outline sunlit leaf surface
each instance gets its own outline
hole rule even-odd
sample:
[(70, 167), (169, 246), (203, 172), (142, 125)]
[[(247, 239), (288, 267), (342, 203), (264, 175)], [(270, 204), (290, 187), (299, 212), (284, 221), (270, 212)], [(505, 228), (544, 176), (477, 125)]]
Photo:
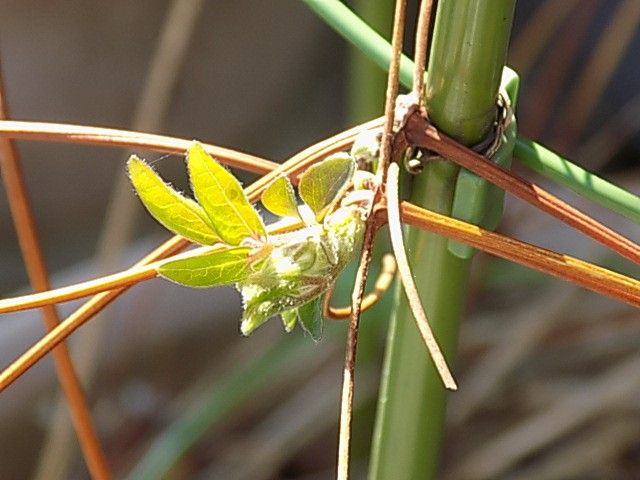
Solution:
[(208, 222), (208, 218), (202, 207), (192, 200), (183, 196), (166, 183), (162, 179), (148, 164), (134, 155), (130, 157), (127, 165), (131, 181), (137, 192), (142, 202), (153, 217), (168, 229), (175, 233), (195, 242), (205, 245), (212, 245), (221, 241), (220, 239)]
[(209, 287), (235, 283), (246, 279), (250, 273), (252, 268), (249, 258), (251, 247), (238, 247), (167, 262), (161, 265), (158, 269), (159, 274), (177, 283), (192, 287)]
[(337, 154), (309, 168), (301, 178), (298, 189), (301, 198), (312, 210), (316, 215), (317, 220), (321, 221), (322, 219), (335, 203), (339, 200), (346, 190), (355, 170), (355, 162), (347, 153)]
[(231, 173), (213, 159), (198, 143), (194, 143), (190, 148), (187, 155), (188, 168), (195, 196), (204, 209), (221, 239), (231, 245), (238, 245), (244, 239), (248, 237), (259, 238), (265, 237), (265, 227), (259, 215), (249, 202), (244, 193), (240, 184)]
[(287, 177), (281, 176), (274, 181), (266, 188), (261, 197), (262, 203), (266, 209), (277, 216), (286, 217), (299, 217), (295, 195), (292, 185)]

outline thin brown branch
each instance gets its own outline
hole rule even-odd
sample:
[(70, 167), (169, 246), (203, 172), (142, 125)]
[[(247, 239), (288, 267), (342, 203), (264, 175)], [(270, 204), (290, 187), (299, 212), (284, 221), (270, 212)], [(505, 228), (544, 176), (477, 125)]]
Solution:
[[(350, 446), (353, 409), (355, 370), (359, 324), (362, 300), (364, 293), (364, 288), (372, 255), (372, 250), (375, 228), (371, 222), (367, 222), (359, 266), (354, 283), (354, 288), (351, 298), (351, 311), (346, 344), (342, 386), (339, 431), (337, 480), (349, 480)], [(372, 222), (375, 217), (371, 216)]]
[[(121, 148), (140, 148), (160, 152), (184, 154), (193, 141), (174, 137), (127, 130), (48, 122), (16, 121), (0, 121), (0, 137), (37, 141), (47, 141), (63, 143), (93, 145)], [(379, 117), (342, 132), (309, 147), (291, 157), (288, 161), (289, 166), (295, 163), (297, 167), (290, 172), (292, 176), (297, 175), (319, 159), (331, 154), (348, 148), (359, 133), (363, 131), (380, 127), (384, 118)], [(269, 160), (234, 150), (210, 144), (202, 143), (203, 148), (220, 162), (232, 167), (262, 174), (270, 172), (274, 169), (284, 169), (286, 164), (278, 164)], [(261, 178), (255, 183), (255, 188), (261, 188), (267, 181)]]
[(407, 118), (404, 131), (409, 144), (431, 150), (490, 181), (496, 185), (538, 208), (552, 215), (567, 224), (581, 231), (614, 251), (636, 263), (640, 263), (640, 246), (634, 242), (607, 227), (546, 191), (539, 186), (521, 178), (443, 134), (425, 120), (417, 111)]
[[(46, 266), (37, 232), (36, 225), (26, 187), (16, 147), (12, 140), (3, 137), (0, 141), (0, 166), (11, 212), (30, 283), (35, 292), (50, 290)], [(67, 346), (61, 343), (53, 352), (57, 375), (69, 408), (73, 425), (89, 470), (94, 478), (107, 480), (110, 476), (108, 464), (94, 427), (86, 397), (75, 370)], [(46, 328), (50, 332), (61, 323), (54, 305), (44, 305), (41, 312)], [(8, 119), (8, 111), (2, 78), (0, 74), (0, 119)]]
[(399, 274), (411, 309), (419, 331), (445, 387), (452, 390), (457, 390), (457, 385), (435, 338), (424, 311), (413, 277), (406, 254), (402, 233), (402, 227), (400, 215), (398, 186), (399, 180), (399, 167), (397, 163), (392, 163), (389, 167), (386, 187), (387, 211), (391, 241), (396, 258)]
[[(479, 227), (417, 207), (407, 202), (403, 202), (402, 218), (404, 222), (448, 237), (468, 244), (479, 249), (531, 268), (551, 274), (635, 306), (640, 306), (640, 281), (573, 257), (544, 249), (506, 236), (484, 230)], [(167, 256), (155, 254), (169, 247), (170, 255), (190, 244), (180, 237), (174, 237), (129, 270), (85, 282), (34, 294), (0, 300), (0, 314), (31, 309), (54, 303), (73, 300), (96, 293), (128, 286), (155, 276), (155, 269), (160, 263), (152, 263)], [(216, 247), (203, 247), (190, 252), (194, 254), (205, 253)], [(296, 228), (295, 225), (286, 225), (285, 229)]]
[[(199, 22), (205, 0), (172, 0), (169, 4), (150, 61), (143, 87), (137, 100), (132, 123), (133, 129), (148, 132), (160, 132), (166, 117), (176, 84), (182, 76), (180, 72), (194, 33)], [(95, 261), (97, 273), (104, 274), (118, 268), (117, 261), (133, 237), (137, 220), (143, 211), (137, 207), (139, 200), (132, 190), (128, 175), (121, 174), (114, 177), (107, 209), (102, 224)], [(63, 403), (64, 399), (59, 399), (53, 415), (49, 419), (51, 427), (47, 431), (46, 440), (40, 450), (39, 461), (32, 480), (59, 480), (68, 478), (70, 464), (77, 448), (72, 439), (73, 432), (70, 427)], [(105, 331), (109, 321), (108, 314), (104, 313), (94, 319), (90, 328), (85, 328), (76, 336), (73, 348), (73, 355), (78, 374), (86, 390), (90, 393), (102, 357)]]
[(399, 70), (402, 51), (402, 44), (404, 33), (404, 27), (406, 11), (406, 5), (404, 0), (397, 0), (394, 18), (394, 24), (392, 40), (392, 55), (388, 73), (387, 86), (385, 101), (385, 111), (382, 135), (380, 149), (380, 156), (377, 173), (376, 172), (380, 186), (385, 184), (388, 165), (391, 161), (393, 142), (393, 129), (395, 117), (395, 104), (399, 89)]
[[(373, 288), (363, 299), (361, 303), (361, 312), (364, 312), (376, 305), (387, 291), (392, 284), (397, 269), (397, 265), (393, 254), (387, 253), (382, 257), (380, 271)], [(350, 318), (352, 311), (351, 306), (345, 307), (335, 307), (331, 306), (331, 302), (335, 285), (335, 282), (326, 293), (323, 308), (323, 316), (330, 319), (339, 320)]]
[(419, 105), (423, 105), (424, 95), (424, 80), (429, 43), (429, 31), (432, 7), (432, 0), (422, 0), (421, 2), (416, 31), (416, 36), (414, 52), (414, 63), (413, 86), (412, 90)]
[[(113, 147), (141, 148), (168, 153), (184, 154), (192, 143), (192, 139), (186, 139), (127, 130), (77, 125), (46, 122), (14, 121), (0, 121), (0, 136), (16, 139), (34, 140), (72, 144), (80, 144), (103, 145)], [(208, 144), (203, 144), (203, 148), (211, 155), (231, 167), (238, 168), (257, 173), (266, 173), (273, 169), (276, 164), (259, 157), (225, 148)]]
[(5, 313), (33, 308), (37, 308), (78, 299), (106, 291), (131, 285), (157, 276), (155, 269), (160, 264), (155, 263), (128, 269), (121, 272), (103, 276), (95, 279), (77, 283), (70, 286), (47, 290), (36, 293), (13, 298), (0, 301), (0, 313)]
[[(117, 289), (98, 294), (70, 315), (55, 328), (44, 336), (9, 366), (0, 374), (0, 392), (7, 387), (34, 365), (68, 336), (126, 291), (129, 287), (122, 287)], [(190, 243), (185, 239), (176, 236), (155, 250), (149, 255), (140, 261), (136, 266), (141, 266), (161, 258), (167, 257), (179, 251)]]
[[(373, 240), (377, 226), (372, 204), (369, 209), (365, 230), (361, 256), (352, 294), (351, 314), (348, 331), (344, 363), (340, 418), (338, 451), (337, 474), (337, 480), (347, 480), (349, 476), (350, 445), (353, 410), (353, 403), (358, 330), (362, 303), (369, 268), (372, 256)], [(376, 175), (378, 181), (375, 196), (375, 204), (383, 200), (381, 187), (386, 179), (387, 168), (391, 160), (393, 137), (395, 103), (399, 87), (399, 71), (405, 25), (406, 9), (406, 0), (396, 0), (392, 38), (392, 55), (388, 74), (385, 104), (385, 112), (378, 168)]]
[[(127, 270), (68, 286), (4, 300), (0, 300), (0, 313), (22, 310), (26, 308), (36, 308), (48, 305), (65, 302), (132, 285), (158, 276), (157, 270), (167, 259), (162, 259), (157, 261), (141, 263)], [(278, 234), (300, 229), (304, 225), (301, 221), (293, 219), (272, 224), (267, 228), (268, 234)], [(176, 256), (173, 259), (203, 255), (226, 248), (221, 244), (210, 246), (202, 246)], [(151, 255), (144, 259), (149, 260)]]
[(403, 222), (416, 227), (425, 229), (462, 242), (491, 254), (548, 274), (564, 279), (591, 290), (640, 308), (640, 281), (570, 256), (551, 251), (448, 217), (418, 207), (407, 202), (402, 202), (401, 209)]

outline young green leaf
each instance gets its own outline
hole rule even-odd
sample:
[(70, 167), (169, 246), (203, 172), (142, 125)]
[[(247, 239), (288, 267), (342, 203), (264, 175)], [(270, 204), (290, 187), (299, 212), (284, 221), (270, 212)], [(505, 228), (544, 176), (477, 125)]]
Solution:
[(281, 176), (276, 179), (266, 188), (261, 197), (261, 202), (267, 210), (276, 215), (283, 217), (291, 217), (300, 218), (293, 188), (289, 180), (286, 176)]
[(322, 220), (344, 193), (348, 187), (348, 183), (352, 178), (355, 171), (355, 162), (352, 157), (345, 153), (341, 153), (330, 157), (325, 160), (310, 167), (301, 177), (298, 189), (301, 198), (314, 212), (318, 221)]
[(212, 245), (221, 241), (219, 237), (208, 222), (208, 218), (202, 207), (194, 201), (183, 196), (166, 183), (162, 179), (149, 165), (133, 154), (127, 163), (130, 179), (142, 202), (153, 217), (168, 229), (175, 233), (195, 242), (205, 245)]
[(298, 315), (297, 309), (290, 309), (292, 310), (287, 310), (281, 313), (282, 321), (286, 332), (289, 333), (291, 332), (297, 323)]
[(192, 287), (209, 287), (235, 283), (246, 279), (253, 270), (249, 256), (252, 249), (248, 247), (237, 247), (205, 254), (169, 261), (160, 265), (157, 270), (160, 275), (179, 284)]
[(214, 160), (203, 148), (199, 143), (194, 143), (189, 149), (187, 155), (188, 168), (195, 196), (204, 209), (221, 239), (231, 245), (239, 245), (242, 240), (248, 237), (258, 239), (266, 236), (265, 227), (259, 215), (249, 202), (244, 193), (240, 184), (232, 174)]
[(302, 327), (311, 337), (316, 342), (320, 341), (322, 334), (323, 327), (322, 310), (322, 298), (316, 298), (316, 299), (297, 308), (298, 314), (298, 318)]

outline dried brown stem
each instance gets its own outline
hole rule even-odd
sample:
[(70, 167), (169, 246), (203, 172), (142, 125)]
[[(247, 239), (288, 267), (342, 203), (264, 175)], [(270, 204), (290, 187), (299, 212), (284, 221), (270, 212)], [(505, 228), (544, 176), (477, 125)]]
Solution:
[(387, 211), (391, 241), (397, 264), (400, 277), (411, 309), (419, 331), (445, 387), (452, 390), (457, 390), (457, 386), (445, 359), (433, 334), (422, 305), (417, 288), (415, 284), (406, 253), (402, 233), (402, 225), (400, 216), (398, 184), (399, 180), (399, 167), (397, 163), (393, 163), (389, 166), (386, 187)]
[(420, 208), (407, 202), (402, 202), (401, 209), (403, 222), (462, 242), (491, 254), (569, 281), (588, 289), (620, 300), (636, 307), (640, 307), (640, 281), (573, 257), (544, 249), (467, 223)]
[[(361, 312), (364, 312), (376, 305), (392, 284), (397, 269), (397, 265), (393, 254), (387, 253), (381, 258), (381, 268), (372, 291), (368, 293), (363, 299), (361, 303)], [(331, 306), (331, 302), (335, 285), (335, 282), (326, 293), (323, 308), (323, 316), (330, 319), (339, 320), (350, 318), (352, 311), (351, 306), (338, 308)]]
[(429, 43), (429, 31), (432, 6), (432, 0), (421, 0), (420, 8), (416, 30), (416, 37), (414, 53), (414, 66), (413, 85), (412, 90), (419, 104), (422, 105), (424, 100), (424, 80)]
[[(12, 140), (3, 137), (0, 141), (0, 166), (10, 208), (31, 286), (36, 292), (49, 290), (50, 286), (45, 262), (37, 232), (36, 225), (26, 187), (16, 147)], [(67, 346), (61, 343), (53, 352), (56, 369), (62, 390), (68, 404), (72, 420), (88, 469), (93, 477), (99, 479), (109, 479), (110, 475), (108, 464), (91, 419), (90, 408), (74, 367)], [(46, 327), (49, 333), (61, 323), (54, 304), (42, 306), (41, 313)], [(8, 111), (2, 78), (0, 75), (0, 119), (8, 119)]]
[[(351, 427), (352, 422), (355, 368), (359, 322), (366, 281), (371, 260), (374, 236), (377, 227), (372, 204), (369, 209), (364, 236), (363, 248), (352, 294), (351, 314), (348, 331), (343, 374), (339, 434), (337, 473), (337, 480), (347, 480), (349, 476), (349, 470)], [(382, 191), (381, 187), (386, 179), (387, 168), (391, 160), (395, 103), (399, 87), (399, 70), (405, 26), (406, 6), (406, 0), (396, 0), (392, 39), (392, 53), (387, 82), (384, 122), (377, 175), (378, 185), (375, 194), (376, 203), (382, 201)]]
[[(165, 120), (175, 86), (181, 77), (180, 71), (205, 4), (205, 0), (171, 0), (166, 11), (142, 89), (138, 98), (132, 124), (133, 129), (151, 132), (159, 132)], [(103, 274), (114, 270), (123, 251), (132, 240), (136, 222), (142, 211), (137, 206), (139, 201), (132, 189), (128, 176), (122, 173), (114, 178), (107, 210), (104, 217), (95, 257), (97, 273)], [(61, 398), (52, 416), (46, 440), (40, 452), (38, 465), (33, 480), (61, 480), (69, 477), (69, 467), (76, 448), (63, 403)], [(89, 394), (99, 366), (105, 329), (109, 321), (108, 315), (95, 316), (90, 328), (85, 328), (75, 339), (73, 355), (78, 374)]]
[[(402, 221), (465, 243), (484, 251), (534, 269), (568, 280), (597, 292), (617, 299), (635, 306), (640, 306), (640, 281), (585, 261), (525, 243), (513, 238), (484, 230), (476, 226), (420, 208), (408, 202), (402, 202)], [(39, 293), (0, 300), (0, 314), (24, 310), (76, 299), (96, 293), (128, 286), (155, 276), (155, 269), (159, 264), (150, 263), (170, 255), (158, 255), (154, 252), (130, 269), (97, 279)], [(178, 245), (171, 253), (172, 254), (190, 244), (180, 237), (174, 237), (155, 251), (164, 251), (164, 247), (173, 248), (174, 243)], [(203, 247), (191, 253), (199, 254), (208, 252), (213, 247)], [(378, 224), (382, 224), (386, 220), (383, 214), (378, 220)], [(297, 227), (289, 225), (286, 229)], [(382, 214), (384, 209), (377, 210)]]
[(614, 251), (636, 263), (640, 263), (640, 246), (559, 199), (535, 184), (521, 178), (443, 134), (425, 120), (417, 111), (407, 118), (405, 130), (406, 139), (412, 145), (429, 149), (488, 180), (496, 185), (538, 208), (552, 215), (567, 224), (581, 231)]
[[(9, 138), (55, 142), (70, 144), (87, 144), (148, 149), (160, 152), (184, 154), (192, 143), (192, 139), (186, 139), (127, 130), (68, 124), (45, 122), (15, 121), (0, 121), (0, 136)], [(273, 169), (277, 164), (259, 157), (229, 149), (204, 143), (203, 148), (211, 155), (231, 167), (238, 168), (257, 173), (266, 173)]]

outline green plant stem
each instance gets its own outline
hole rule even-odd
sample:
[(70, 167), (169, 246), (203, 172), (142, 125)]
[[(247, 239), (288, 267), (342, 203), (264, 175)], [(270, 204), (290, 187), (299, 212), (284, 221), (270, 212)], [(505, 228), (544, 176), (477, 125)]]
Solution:
[[(640, 197), (610, 183), (563, 158), (546, 148), (526, 138), (518, 137), (515, 147), (514, 156), (538, 173), (573, 190), (577, 193), (636, 222), (640, 222)], [(392, 49), (388, 42), (371, 28), (339, 0), (304, 0), (307, 5), (349, 42), (358, 48), (381, 68), (387, 70)], [(413, 64), (407, 57), (403, 56), (401, 65), (400, 76), (401, 83), (408, 88), (412, 86)]]
[(514, 153), (523, 164), (542, 175), (607, 208), (640, 224), (640, 197), (617, 186), (608, 182), (600, 177), (587, 171), (565, 159), (544, 146), (523, 137), (517, 137)]
[[(441, 0), (438, 4), (427, 79), (427, 108), (434, 123), (446, 133), (468, 145), (475, 144), (489, 132), (495, 113), (495, 101), (504, 64), (515, 4), (515, 0), (499, 0), (489, 3), (478, 0)], [(371, 463), (370, 478), (375, 480), (433, 478), (437, 475), (444, 428), (446, 393), (437, 372), (428, 358), (404, 295), (398, 290), (395, 312), (388, 339)], [(408, 236), (407, 245), (417, 284), (434, 333), (449, 364), (454, 364), (460, 315), (463, 307), (470, 261), (461, 259), (451, 254), (444, 238), (425, 232), (411, 231)], [(439, 213), (450, 214), (458, 170), (456, 166), (443, 159), (428, 163), (423, 173), (414, 180), (411, 201)]]
[[(370, 476), (371, 480), (394, 479), (433, 478), (439, 455), (444, 412), (437, 410), (445, 405), (446, 393), (439, 376), (433, 367), (399, 282), (396, 289), (394, 312), (387, 340), (384, 368), (372, 449)], [(421, 299), (438, 343), (448, 361), (455, 357), (458, 332), (458, 321), (461, 311), (469, 262), (451, 255), (447, 248), (447, 240), (437, 235), (411, 229), (406, 236), (406, 248), (409, 253), (416, 284), (421, 288)], [(444, 213), (450, 209), (455, 185), (455, 167), (445, 162), (439, 161), (421, 175), (421, 181), (414, 184), (413, 201), (419, 200), (433, 209)], [(447, 271), (446, 279), (438, 276)], [(456, 321), (443, 322), (444, 318)], [(422, 264), (426, 268), (414, 268)]]

